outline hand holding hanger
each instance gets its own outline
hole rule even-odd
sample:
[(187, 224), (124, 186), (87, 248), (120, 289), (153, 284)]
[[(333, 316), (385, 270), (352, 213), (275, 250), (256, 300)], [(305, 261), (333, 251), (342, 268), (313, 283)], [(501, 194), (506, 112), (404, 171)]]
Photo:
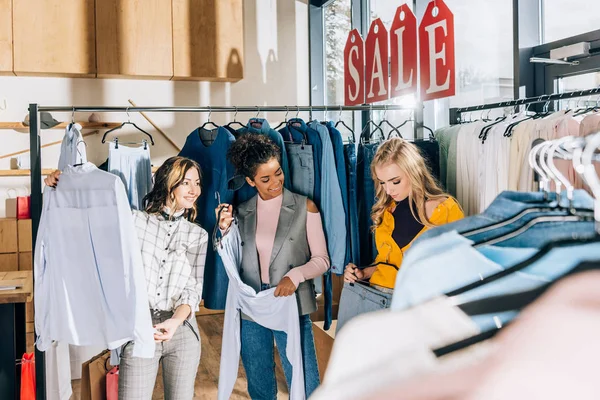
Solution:
[(364, 272), (358, 268), (355, 264), (351, 263), (349, 263), (346, 267), (345, 271), (344, 272), (344, 281), (348, 283), (354, 283), (358, 281), (362, 280), (366, 277), (365, 276)]

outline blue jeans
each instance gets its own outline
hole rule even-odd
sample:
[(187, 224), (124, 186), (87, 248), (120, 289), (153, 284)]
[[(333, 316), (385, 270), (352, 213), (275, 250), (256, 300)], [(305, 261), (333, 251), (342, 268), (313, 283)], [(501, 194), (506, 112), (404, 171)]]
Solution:
[[(287, 335), (283, 332), (270, 330), (252, 321), (241, 319), (241, 356), (246, 373), (250, 397), (255, 400), (277, 400), (277, 387), (275, 373), (274, 348), (274, 341), (276, 343), (288, 387), (291, 388), (292, 367), (286, 356)], [(308, 398), (319, 385), (320, 381), (312, 328), (312, 322), (309, 315), (302, 315), (300, 319), (300, 331), (303, 360), (306, 398)]]
[(313, 150), (314, 172), (314, 189), (313, 200), (321, 211), (321, 173), (323, 152), (322, 147), (322, 143), (318, 132), (308, 126), (302, 119), (294, 118), (289, 120), (285, 127), (279, 130), (284, 140), (299, 143), (303, 142), (311, 145)]
[(344, 149), (345, 163), (348, 181), (348, 209), (347, 224), (349, 231), (349, 237), (348, 246), (351, 250), (350, 261), (356, 265), (360, 264), (360, 244), (358, 218), (357, 191), (357, 175), (356, 170), (357, 166), (356, 151), (356, 146), (353, 144), (345, 144)]
[(345, 283), (341, 294), (336, 331), (336, 335), (348, 321), (357, 316), (366, 313), (382, 310), (390, 307), (393, 293), (384, 293), (374, 288), (364, 284), (358, 283), (351, 284)]
[(372, 222), (370, 214), (375, 201), (375, 190), (374, 183), (371, 176), (370, 166), (379, 145), (379, 143), (370, 143), (368, 144), (359, 144), (358, 148), (357, 165), (357, 180), (358, 202), (358, 221), (361, 249), (359, 266), (363, 266), (371, 264), (377, 253), (373, 234), (371, 230)]
[(343, 206), (346, 219), (346, 231), (344, 267), (350, 262), (351, 255), (350, 236), (350, 228), (348, 222), (349, 213), (348, 192), (348, 175), (346, 171), (346, 166), (343, 141), (341, 133), (335, 127), (335, 125), (330, 120), (326, 125), (329, 132), (333, 147), (338, 179), (341, 190)]
[(315, 176), (313, 152), (312, 145), (304, 144), (294, 144), (287, 144), (286, 148), (287, 152), (290, 172), (290, 176), (286, 176), (286, 181), (291, 181), (291, 190), (297, 193), (308, 197), (313, 201), (315, 186)]

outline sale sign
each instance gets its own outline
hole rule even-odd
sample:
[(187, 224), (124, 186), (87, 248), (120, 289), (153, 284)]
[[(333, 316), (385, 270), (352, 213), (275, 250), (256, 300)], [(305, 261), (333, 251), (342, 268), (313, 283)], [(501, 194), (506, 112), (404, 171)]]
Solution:
[(452, 96), (455, 94), (455, 62), (454, 39), (454, 21), (452, 13), (443, 0), (436, 0), (429, 3), (420, 25), (419, 30), (420, 68), (421, 96), (422, 101)]
[(397, 9), (389, 34), (390, 42), (391, 64), (391, 98), (414, 93), (417, 91), (417, 69), (418, 63), (417, 40), (417, 18), (406, 3)]
[(388, 51), (388, 33), (382, 21), (378, 18), (372, 22), (365, 44), (366, 50), (366, 103), (372, 103), (389, 99), (389, 74)]
[(364, 58), (364, 41), (356, 28), (349, 33), (344, 52), (344, 83), (345, 87), (344, 91), (345, 105), (359, 105), (365, 103), (364, 68), (365, 63)]
[(377, 102), (408, 94), (415, 94), (420, 85), (422, 101), (447, 97), (455, 95), (455, 74), (454, 17), (444, 0), (432, 0), (428, 5), (418, 28), (417, 19), (407, 4), (400, 6), (396, 12), (389, 33), (379, 17), (372, 22), (365, 42), (355, 28), (348, 36), (344, 53), (345, 105), (354, 105)]

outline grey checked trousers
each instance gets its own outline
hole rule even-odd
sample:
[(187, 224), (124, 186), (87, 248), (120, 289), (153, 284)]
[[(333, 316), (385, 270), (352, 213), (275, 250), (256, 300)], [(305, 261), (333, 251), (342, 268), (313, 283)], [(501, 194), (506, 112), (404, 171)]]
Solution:
[[(199, 332), (196, 319), (192, 318), (179, 327), (171, 340), (156, 344), (155, 358), (151, 359), (132, 357), (132, 349), (131, 342), (124, 345), (121, 354), (119, 373), (119, 400), (151, 400), (159, 366), (162, 362), (162, 370), (165, 400), (192, 400), (194, 393), (194, 385), (199, 363), (201, 350)], [(173, 313), (167, 312), (152, 312), (153, 324), (157, 324), (171, 317)]]

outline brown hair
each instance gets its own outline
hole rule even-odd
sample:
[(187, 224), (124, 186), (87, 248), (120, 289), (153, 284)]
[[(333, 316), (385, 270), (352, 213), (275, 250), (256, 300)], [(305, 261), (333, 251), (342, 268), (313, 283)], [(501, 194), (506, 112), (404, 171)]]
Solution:
[[(145, 211), (149, 213), (160, 213), (169, 204), (169, 200), (175, 202), (174, 206), (170, 210), (172, 214), (179, 208), (173, 194), (175, 189), (182, 184), (188, 171), (193, 168), (197, 169), (200, 179), (200, 187), (202, 184), (202, 174), (200, 166), (194, 161), (184, 157), (176, 156), (168, 159), (159, 167), (154, 176), (154, 185), (151, 191), (144, 197), (143, 202), (145, 205)], [(194, 221), (197, 214), (196, 203), (192, 208), (184, 211), (185, 217), (189, 220)]]

